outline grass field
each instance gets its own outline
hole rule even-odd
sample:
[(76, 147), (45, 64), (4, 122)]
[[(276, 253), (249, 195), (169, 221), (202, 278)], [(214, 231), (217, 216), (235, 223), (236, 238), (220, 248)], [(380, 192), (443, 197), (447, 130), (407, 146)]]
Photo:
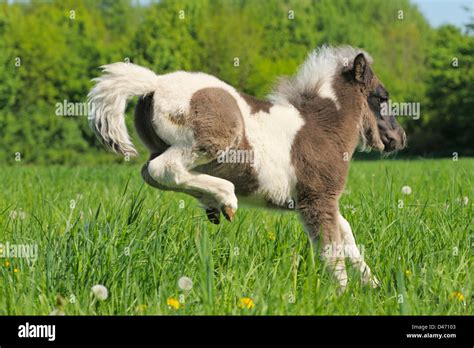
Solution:
[[(61, 295), (68, 302), (62, 309), (66, 315), (80, 314), (131, 315), (155, 314), (176, 315), (201, 314), (298, 315), (389, 315), (410, 314), (473, 315), (473, 263), (472, 246), (474, 241), (472, 200), (474, 196), (472, 186), (473, 158), (458, 161), (439, 160), (354, 162), (352, 166), (347, 189), (341, 200), (341, 211), (351, 224), (358, 244), (362, 246), (367, 261), (381, 282), (381, 289), (362, 288), (357, 274), (350, 270), (349, 290), (338, 297), (335, 282), (313, 254), (296, 214), (271, 212), (241, 207), (234, 222), (223, 221), (218, 227), (209, 223), (195, 201), (182, 194), (164, 193), (143, 184), (138, 166), (129, 164), (89, 168), (45, 167), (2, 167), (0, 209), (0, 243), (37, 245), (38, 253), (36, 262), (23, 258), (0, 258), (0, 314), (20, 315), (25, 314), (43, 315), (55, 310), (56, 296)], [(93, 298), (90, 287), (100, 283), (107, 287), (110, 296), (103, 302)], [(183, 275), (193, 280), (192, 290), (181, 290), (176, 283)], [(409, 185), (413, 193), (404, 196), (400, 188)], [(241, 298), (250, 298), (245, 306), (241, 305)]]

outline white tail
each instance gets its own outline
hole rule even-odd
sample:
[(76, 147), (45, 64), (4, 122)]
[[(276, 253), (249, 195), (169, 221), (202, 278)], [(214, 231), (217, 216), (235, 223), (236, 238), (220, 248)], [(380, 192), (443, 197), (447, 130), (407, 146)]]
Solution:
[(120, 62), (100, 67), (105, 74), (98, 78), (92, 80), (97, 82), (88, 95), (88, 99), (91, 104), (91, 112), (89, 116), (90, 125), (102, 142), (116, 153), (120, 153), (124, 155), (134, 156), (138, 154), (129, 137), (125, 122), (125, 112), (127, 101), (130, 97), (144, 95), (153, 91), (156, 87), (157, 79), (157, 75), (149, 69), (130, 63), (124, 63)]

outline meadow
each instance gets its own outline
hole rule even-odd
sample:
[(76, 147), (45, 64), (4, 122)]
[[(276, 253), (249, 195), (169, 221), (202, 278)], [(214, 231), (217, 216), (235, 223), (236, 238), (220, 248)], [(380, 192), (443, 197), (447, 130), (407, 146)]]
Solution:
[[(377, 289), (363, 287), (356, 273), (351, 269), (348, 291), (338, 296), (335, 282), (312, 251), (296, 214), (240, 207), (232, 224), (224, 220), (218, 226), (210, 224), (195, 200), (182, 194), (159, 191), (144, 184), (141, 178), (139, 165), (128, 162), (111, 166), (79, 167), (53, 166), (10, 166), (2, 168), (0, 204), (0, 243), (38, 245), (37, 261), (13, 257), (0, 259), (0, 315), (47, 315), (56, 308), (67, 315), (397, 315), (473, 315), (473, 243), (472, 174), (474, 170), (474, 158), (457, 160), (398, 160), (356, 161), (352, 164), (348, 184), (341, 200), (341, 211), (350, 223), (367, 262), (381, 282), (381, 287)], [(100, 301), (91, 294), (91, 287), (102, 283), (108, 290), (108, 299)], [(192, 280), (192, 289), (185, 290), (178, 288), (178, 280), (184, 275)], [(410, 186), (411, 194), (402, 193), (402, 186)], [(56, 305), (58, 294), (61, 304)]]

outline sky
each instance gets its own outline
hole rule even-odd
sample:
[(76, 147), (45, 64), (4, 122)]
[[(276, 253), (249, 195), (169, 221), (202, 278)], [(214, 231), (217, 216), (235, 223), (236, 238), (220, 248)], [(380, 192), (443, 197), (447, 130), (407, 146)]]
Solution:
[[(432, 26), (437, 27), (443, 24), (453, 24), (459, 27), (463, 28), (464, 24), (468, 22), (470, 17), (474, 16), (474, 0), (411, 0), (412, 3), (416, 4), (424, 16)], [(470, 13), (464, 10), (462, 6), (470, 8)]]
[[(443, 24), (453, 24), (461, 28), (468, 22), (470, 17), (474, 15), (474, 0), (411, 0), (412, 3), (416, 4), (424, 16), (433, 27), (437, 27)], [(159, 1), (160, 0), (133, 0), (143, 5), (144, 5)], [(466, 7), (470, 8), (470, 14), (462, 8)], [(253, 0), (257, 2), (262, 0)]]
[[(474, 0), (409, 0), (413, 3), (416, 4), (424, 16), (433, 27), (437, 27), (443, 24), (453, 24), (461, 28), (469, 21), (470, 17), (474, 16)], [(142, 5), (148, 5), (154, 2), (159, 2), (159, 0), (133, 0), (134, 3)], [(470, 13), (464, 10), (463, 7), (467, 7), (470, 9)], [(27, 2), (31, 0), (15, 0), (18, 2)], [(6, 0), (8, 2), (13, 2), (14, 0)], [(39, 0), (47, 2), (51, 0)], [(0, 3), (6, 1), (4, 0), (0, 0)], [(262, 0), (253, 0), (257, 2)]]

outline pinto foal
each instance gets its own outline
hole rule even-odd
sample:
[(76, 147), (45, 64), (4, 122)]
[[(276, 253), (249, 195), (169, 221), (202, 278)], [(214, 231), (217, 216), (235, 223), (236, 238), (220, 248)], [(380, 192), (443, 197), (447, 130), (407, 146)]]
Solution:
[[(350, 225), (339, 212), (338, 201), (344, 188), (351, 158), (358, 144), (386, 152), (403, 148), (406, 141), (405, 133), (392, 116), (381, 114), (381, 107), (388, 99), (388, 93), (371, 68), (372, 59), (366, 52), (349, 46), (339, 47), (322, 47), (312, 52), (294, 77), (281, 80), (267, 100), (260, 100), (240, 92), (217, 78), (206, 74), (180, 71), (160, 76), (147, 69), (130, 63), (117, 63), (104, 66), (104, 75), (96, 79), (96, 84), (88, 95), (93, 107), (89, 123), (105, 145), (118, 153), (133, 156), (137, 153), (128, 135), (124, 118), (127, 99), (133, 96), (141, 96), (135, 111), (135, 126), (141, 139), (151, 153), (150, 160), (142, 167), (142, 176), (147, 183), (159, 189), (183, 192), (195, 197), (204, 205), (209, 221), (219, 224), (221, 211), (227, 220), (232, 221), (238, 206), (238, 198), (285, 209), (295, 209), (300, 213), (311, 242), (321, 239), (324, 257), (343, 290), (348, 285), (344, 256), (348, 257), (353, 265), (361, 272), (362, 281), (375, 287), (378, 283), (357, 248)], [(252, 154), (253, 161), (221, 161), (222, 154), (231, 151)]]

